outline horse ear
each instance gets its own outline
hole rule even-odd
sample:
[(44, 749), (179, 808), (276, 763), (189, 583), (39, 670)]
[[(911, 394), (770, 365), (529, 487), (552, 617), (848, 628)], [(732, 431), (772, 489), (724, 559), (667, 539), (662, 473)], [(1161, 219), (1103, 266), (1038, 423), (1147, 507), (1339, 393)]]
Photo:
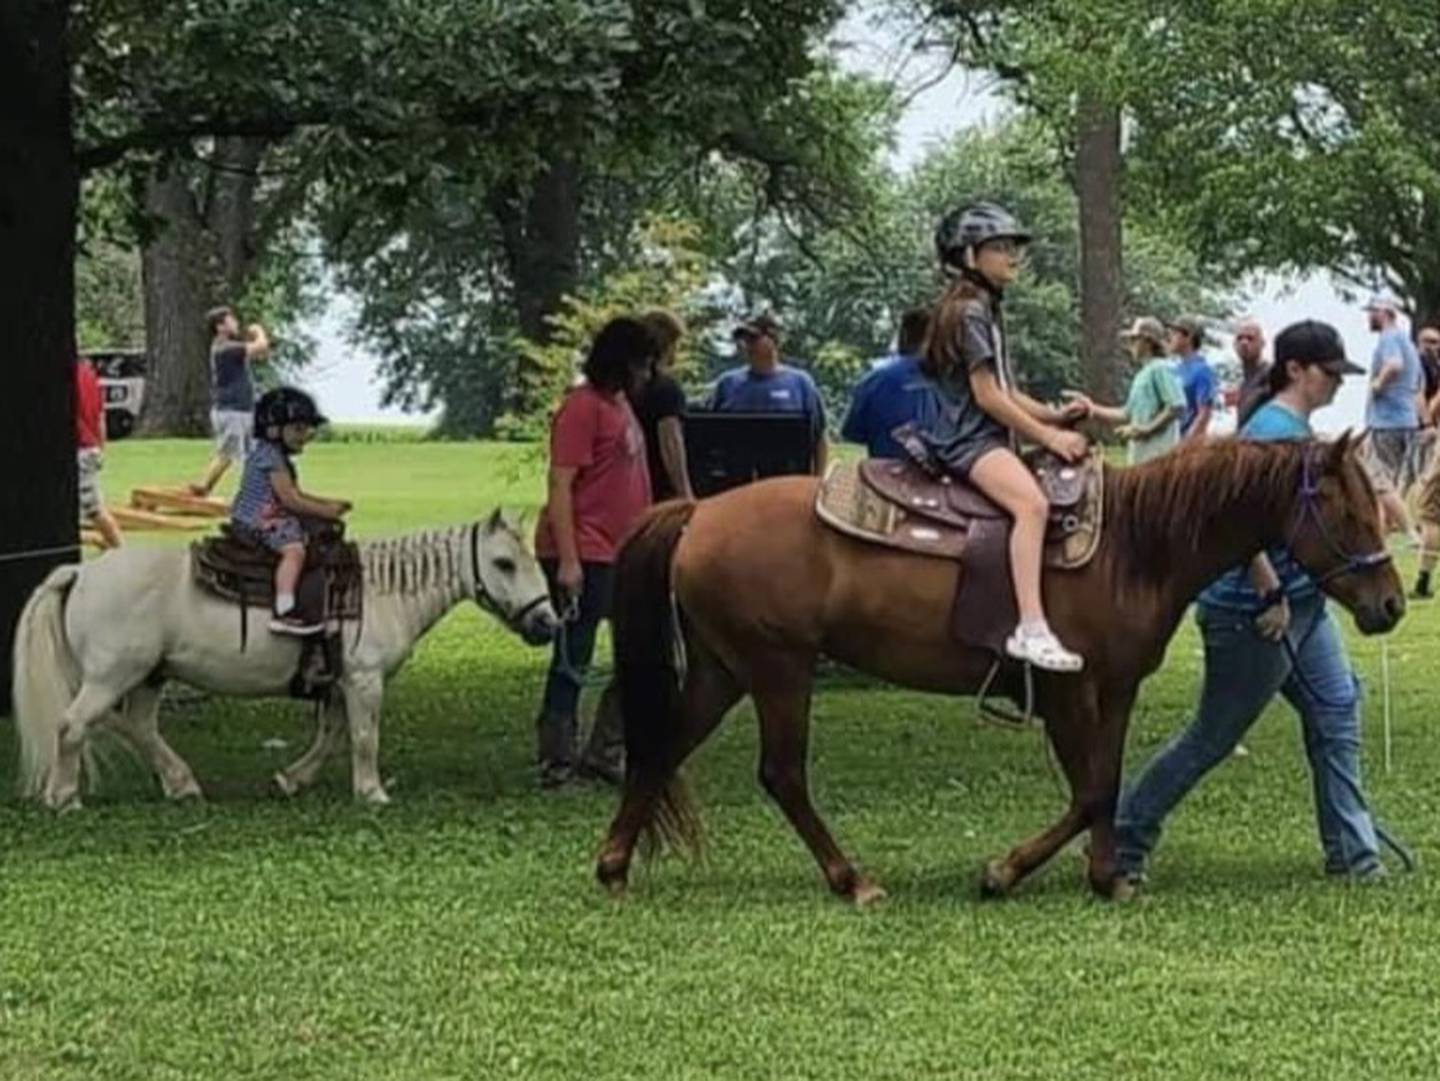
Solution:
[(492, 533), (496, 532), (504, 528), (505, 524), (505, 520), (502, 509), (497, 507), (487, 522), (486, 527), (487, 532)]
[(1353, 452), (1356, 442), (1350, 429), (1346, 429), (1342, 434), (1331, 446), (1325, 462), (1325, 472), (1330, 473), (1339, 472), (1345, 461)]

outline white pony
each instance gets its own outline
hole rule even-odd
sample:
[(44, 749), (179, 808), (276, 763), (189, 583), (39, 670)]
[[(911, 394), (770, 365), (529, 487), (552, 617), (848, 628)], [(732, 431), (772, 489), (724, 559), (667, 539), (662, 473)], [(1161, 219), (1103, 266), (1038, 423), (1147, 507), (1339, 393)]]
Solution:
[[(28, 600), (17, 629), (14, 659), (14, 705), (21, 752), (21, 792), (59, 810), (78, 806), (82, 754), (90, 726), (101, 724), (131, 741), (158, 775), (165, 795), (172, 799), (198, 798), (202, 793), (188, 764), (161, 738), (156, 721), (163, 683), (172, 679), (224, 695), (284, 696), (302, 649), (297, 640), (264, 632), (268, 612), (252, 609), (243, 653), (239, 608), (202, 591), (193, 581), (188, 550), (121, 548), (91, 562), (57, 568)], [(365, 607), (359, 628), (343, 628), (343, 672), (312, 747), (274, 780), (289, 795), (311, 782), (347, 724), (352, 748), (352, 784), (356, 798), (375, 805), (389, 802), (378, 771), (379, 716), (385, 682), (407, 660), (417, 640), (459, 602), (469, 597), (534, 646), (550, 641), (559, 626), (542, 571), (513, 526), (497, 511), (488, 521), (361, 544)]]

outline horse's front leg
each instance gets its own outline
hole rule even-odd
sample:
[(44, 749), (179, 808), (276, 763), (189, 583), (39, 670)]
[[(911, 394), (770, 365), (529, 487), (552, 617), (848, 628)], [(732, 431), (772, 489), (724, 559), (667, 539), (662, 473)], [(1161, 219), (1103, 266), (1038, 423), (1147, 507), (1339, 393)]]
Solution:
[(383, 691), (383, 677), (377, 672), (351, 671), (342, 679), (341, 684), (351, 743), (353, 792), (357, 799), (372, 805), (386, 805), (390, 800), (381, 781), (378, 766), (379, 720)]
[(277, 789), (287, 797), (294, 797), (303, 789), (313, 784), (321, 768), (337, 747), (345, 732), (346, 712), (343, 694), (331, 696), (330, 701), (319, 714), (315, 736), (310, 747), (301, 757), (289, 766), (277, 771), (272, 777)]
[[(1071, 789), (1071, 801), (1056, 823), (1012, 849), (1005, 857), (988, 862), (979, 885), (983, 897), (1004, 897), (1022, 880), (1049, 860), (1057, 851), (1099, 818), (1112, 822), (1118, 776), (1120, 741), (1113, 738), (1100, 707), (1098, 690), (1086, 678), (1046, 680), (1041, 686), (1040, 710), (1046, 719), (1047, 732)], [(1113, 863), (1113, 839), (1108, 857)]]

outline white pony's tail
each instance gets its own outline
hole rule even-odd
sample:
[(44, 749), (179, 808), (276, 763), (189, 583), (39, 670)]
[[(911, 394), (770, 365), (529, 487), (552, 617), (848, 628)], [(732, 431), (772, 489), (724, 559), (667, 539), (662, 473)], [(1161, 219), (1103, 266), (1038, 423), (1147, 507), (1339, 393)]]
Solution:
[(23, 797), (39, 796), (58, 755), (60, 729), (64, 714), (80, 687), (80, 672), (64, 633), (64, 602), (81, 569), (72, 563), (55, 569), (31, 596), (21, 614), (16, 633), (13, 658), (13, 693), (15, 720), (20, 744), (19, 790)]

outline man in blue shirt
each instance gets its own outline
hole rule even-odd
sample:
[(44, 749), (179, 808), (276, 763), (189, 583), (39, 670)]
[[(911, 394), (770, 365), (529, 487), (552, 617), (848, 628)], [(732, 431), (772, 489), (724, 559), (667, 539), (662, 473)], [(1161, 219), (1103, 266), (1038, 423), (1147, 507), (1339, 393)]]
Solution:
[(1423, 388), (1423, 370), (1414, 345), (1398, 324), (1399, 303), (1392, 293), (1383, 291), (1374, 295), (1366, 306), (1370, 329), (1379, 335), (1370, 366), (1370, 397), (1367, 409), (1367, 464), (1389, 531), (1402, 531), (1413, 538), (1415, 530), (1403, 497), (1411, 479), (1410, 471), (1419, 425), (1418, 400)]
[(935, 400), (921, 367), (922, 352), (930, 317), (928, 308), (913, 308), (903, 314), (895, 353), (876, 362), (853, 390), (849, 409), (841, 430), (842, 438), (849, 442), (864, 444), (871, 458), (904, 458), (906, 453), (891, 433), (907, 423), (925, 423)]
[(1217, 383), (1213, 370), (1200, 350), (1203, 340), (1203, 324), (1199, 317), (1187, 315), (1168, 323), (1169, 339), (1169, 350), (1177, 359), (1176, 373), (1180, 381), (1185, 400), (1185, 410), (1181, 419), (1181, 444), (1203, 439), (1208, 433), (1217, 393)]
[(717, 381), (707, 407), (715, 412), (754, 412), (803, 413), (809, 419), (814, 438), (812, 469), (818, 475), (823, 475), (828, 459), (824, 406), (816, 384), (807, 371), (780, 362), (780, 323), (766, 312), (739, 325), (733, 334), (739, 351), (748, 363), (725, 372)]

